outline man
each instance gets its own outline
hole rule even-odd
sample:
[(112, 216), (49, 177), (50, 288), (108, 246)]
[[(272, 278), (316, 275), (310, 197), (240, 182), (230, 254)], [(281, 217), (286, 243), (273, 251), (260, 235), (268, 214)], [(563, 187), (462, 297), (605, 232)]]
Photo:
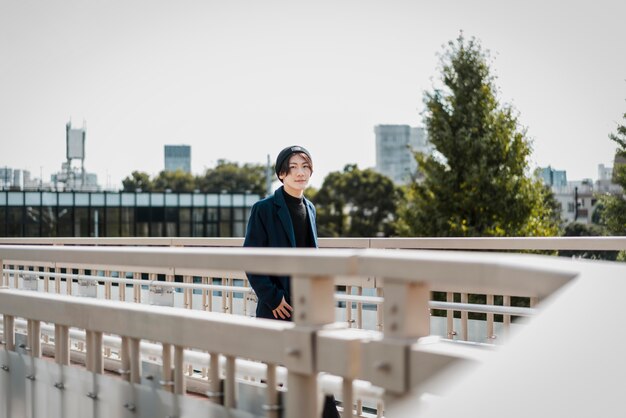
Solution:
[[(276, 174), (283, 185), (272, 195), (258, 202), (252, 208), (243, 247), (317, 247), (317, 236), (315, 220), (316, 213), (313, 204), (309, 201), (303, 195), (313, 171), (313, 164), (310, 154), (305, 148), (298, 146), (284, 148), (278, 155), (275, 168)], [(258, 298), (257, 317), (273, 319), (290, 320), (292, 311), (290, 293), (290, 281), (288, 276), (248, 275), (249, 281)]]
[[(303, 195), (313, 171), (313, 163), (309, 152), (301, 146), (291, 146), (284, 149), (278, 154), (275, 167), (276, 174), (283, 185), (271, 196), (258, 202), (252, 208), (243, 247), (317, 247), (316, 215), (315, 208)], [(286, 276), (273, 276), (248, 274), (248, 279), (258, 298), (256, 317), (290, 321), (293, 310), (290, 295), (290, 278)], [(339, 418), (333, 396), (325, 396), (322, 418)]]

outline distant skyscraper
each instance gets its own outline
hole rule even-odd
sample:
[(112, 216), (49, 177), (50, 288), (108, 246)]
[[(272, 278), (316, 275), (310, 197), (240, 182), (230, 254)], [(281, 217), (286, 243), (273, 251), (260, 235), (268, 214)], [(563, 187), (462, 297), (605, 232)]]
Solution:
[(608, 166), (606, 166), (603, 164), (599, 164), (598, 167), (598, 181), (610, 181), (612, 180), (613, 172), (613, 168)]
[(425, 129), (420, 127), (411, 127), (408, 125), (377, 125), (374, 129), (376, 137), (376, 171), (391, 178), (394, 183), (399, 184), (405, 184), (411, 180), (417, 169), (417, 164), (411, 151), (420, 151), (429, 154), (432, 150), (432, 145), (428, 142)]
[(187, 145), (164, 145), (164, 153), (165, 171), (172, 171), (181, 170), (187, 173), (191, 173), (191, 146)]
[(540, 177), (546, 186), (558, 188), (567, 187), (568, 184), (565, 170), (556, 170), (549, 166), (547, 167), (541, 168), (539, 173)]

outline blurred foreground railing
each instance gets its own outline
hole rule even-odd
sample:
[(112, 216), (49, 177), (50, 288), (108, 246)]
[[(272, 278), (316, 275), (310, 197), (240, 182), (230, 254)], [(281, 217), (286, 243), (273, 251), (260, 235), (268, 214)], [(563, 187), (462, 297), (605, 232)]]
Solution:
[[(21, 264), (16, 259), (6, 270), (10, 287), (102, 298), (248, 315), (254, 315), (256, 299), (247, 286), (246, 276), (243, 271), (224, 272), (206, 271), (204, 276), (188, 274), (180, 269), (174, 275), (167, 269), (115, 271), (114, 266), (105, 267), (87, 263), (79, 265), (63, 264), (58, 262)], [(532, 314), (532, 307), (538, 302), (533, 298), (527, 299), (522, 295), (474, 295), (448, 292), (435, 294), (432, 329), (434, 334), (457, 340), (493, 343), (503, 339), (509, 331), (513, 318)], [(457, 249), (510, 251), (519, 250), (578, 250), (591, 251), (626, 249), (626, 237), (556, 237), (552, 238), (372, 238), (320, 239), (321, 248), (342, 248)], [(383, 324), (381, 312), (382, 290), (375, 277), (357, 278), (337, 278), (338, 292), (335, 297), (337, 302), (335, 311), (337, 320), (347, 322), (350, 327), (382, 331)], [(235, 247), (243, 245), (241, 238), (1, 238), (0, 244), (28, 244), (63, 246), (87, 245), (108, 246), (112, 245), (170, 247)]]
[[(463, 360), (479, 360), (490, 352), (487, 346), (449, 342), (431, 342), (430, 291), (434, 289), (451, 294), (518, 295), (542, 301), (578, 276), (575, 264), (563, 267), (547, 257), (434, 251), (249, 249), (235, 248), (190, 248), (0, 245), (1, 276), (0, 304), (5, 350), (0, 351), (4, 379), (0, 384), (5, 416), (87, 416), (134, 416), (194, 416), (206, 416), (209, 408), (215, 416), (246, 416), (250, 413), (277, 417), (284, 405), (286, 417), (319, 417), (320, 404), (319, 378), (324, 392), (334, 392), (346, 408), (344, 415), (384, 414), (380, 396), (383, 392), (387, 403), (417, 387), (426, 390), (429, 379), (450, 365)], [(141, 274), (192, 277), (233, 277), (233, 272), (247, 271), (268, 274), (290, 274), (293, 279), (294, 322), (269, 321), (237, 315), (74, 296), (73, 286), (66, 286), (65, 294), (51, 294), (50, 278), (59, 292), (61, 282), (55, 271), (65, 268), (79, 271), (77, 277), (65, 276), (70, 283), (93, 279), (80, 271), (86, 269), (105, 272), (103, 283), (112, 283), (112, 271), (129, 272), (136, 279)], [(379, 309), (383, 332), (347, 328), (347, 323), (336, 322), (336, 284), (373, 282), (382, 294), (367, 302), (383, 308)], [(21, 266), (44, 268), (44, 293), (7, 288), (12, 276), (14, 288)], [(217, 285), (206, 282), (200, 291), (212, 292), (250, 294), (246, 287), (231, 289), (233, 282)], [(206, 386), (206, 399), (219, 406), (210, 407), (206, 400), (183, 395), (194, 378)], [(83, 354), (86, 372), (69, 365), (73, 353)], [(134, 301), (140, 302), (142, 284), (132, 281)], [(104, 374), (106, 361), (118, 368), (117, 377)], [(505, 314), (525, 314), (530, 312), (503, 307), (497, 307)], [(54, 364), (41, 357), (46, 350), (54, 350)], [(436, 308), (466, 309), (466, 305), (440, 305)], [(22, 342), (16, 327), (27, 331)], [(363, 411), (363, 401), (369, 401), (372, 406)], [(77, 351), (72, 349), (80, 343), (85, 346)]]

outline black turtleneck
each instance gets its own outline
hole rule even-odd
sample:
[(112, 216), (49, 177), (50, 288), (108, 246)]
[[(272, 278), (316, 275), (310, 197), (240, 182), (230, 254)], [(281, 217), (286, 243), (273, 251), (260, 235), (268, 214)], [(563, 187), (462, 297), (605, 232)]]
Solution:
[(298, 198), (290, 195), (283, 188), (282, 190), (291, 218), (294, 230), (296, 243), (296, 247), (313, 247), (313, 245), (307, 211), (305, 206), (303, 197)]

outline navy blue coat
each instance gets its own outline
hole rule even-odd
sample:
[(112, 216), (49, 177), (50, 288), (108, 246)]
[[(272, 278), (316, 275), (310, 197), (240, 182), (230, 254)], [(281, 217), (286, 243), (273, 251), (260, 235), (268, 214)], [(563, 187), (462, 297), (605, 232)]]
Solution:
[[(296, 242), (294, 230), (289, 211), (281, 187), (272, 195), (254, 204), (251, 211), (244, 243), (244, 247), (296, 247)], [(257, 275), (247, 273), (248, 279), (258, 298), (256, 316), (262, 318), (275, 319), (272, 312), (281, 303), (283, 296), (291, 306), (290, 291), (290, 276), (279, 276)], [(314, 205), (308, 200), (304, 199), (314, 243), (317, 248), (316, 212)]]

